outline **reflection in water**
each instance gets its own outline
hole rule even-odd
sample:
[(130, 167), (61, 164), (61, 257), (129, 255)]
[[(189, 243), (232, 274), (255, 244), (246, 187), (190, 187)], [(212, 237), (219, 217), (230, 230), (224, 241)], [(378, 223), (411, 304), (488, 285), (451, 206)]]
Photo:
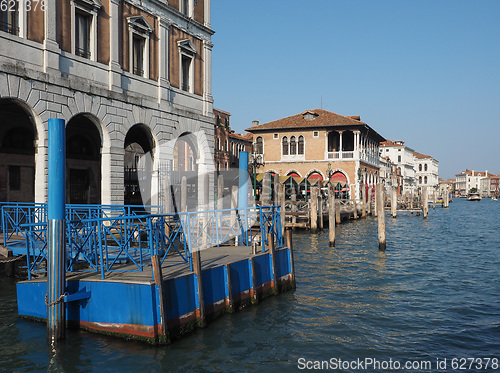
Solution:
[(45, 325), (17, 319), (14, 282), (0, 278), (0, 333), (4, 338), (0, 339), (0, 370), (39, 371), (152, 371), (206, 371), (210, 372), (259, 371), (273, 372), (296, 371), (298, 359), (327, 360), (333, 357), (348, 360), (360, 358), (393, 359), (402, 361), (423, 359), (431, 360), (464, 356), (497, 356), (500, 349), (500, 283), (497, 275), (500, 270), (500, 221), (491, 217), (500, 215), (500, 204), (486, 200), (473, 204), (459, 200), (446, 209), (431, 211), (427, 221), (415, 216), (400, 214), (397, 219), (387, 219), (387, 252), (378, 252), (377, 223), (375, 218), (345, 223), (337, 227), (336, 247), (329, 248), (327, 230), (319, 234), (294, 231), (297, 289), (266, 300), (260, 304), (223, 317), (172, 345), (158, 347), (77, 331), (68, 331), (66, 342), (53, 353), (47, 353)]

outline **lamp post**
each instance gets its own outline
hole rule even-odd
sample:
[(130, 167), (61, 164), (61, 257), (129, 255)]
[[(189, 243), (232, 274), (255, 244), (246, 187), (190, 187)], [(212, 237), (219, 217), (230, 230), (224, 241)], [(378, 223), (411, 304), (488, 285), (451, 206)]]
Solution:
[(257, 143), (253, 143), (252, 146), (252, 153), (250, 157), (250, 163), (252, 167), (253, 171), (253, 180), (254, 198), (255, 202), (257, 200), (256, 189), (256, 182), (257, 168), (260, 166), (264, 165), (264, 155), (259, 152), (258, 145)]

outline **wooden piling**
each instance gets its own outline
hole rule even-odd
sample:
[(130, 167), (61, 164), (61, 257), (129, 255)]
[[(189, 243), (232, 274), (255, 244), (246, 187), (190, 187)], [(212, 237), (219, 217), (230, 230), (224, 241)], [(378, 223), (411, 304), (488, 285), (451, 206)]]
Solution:
[(384, 199), (384, 187), (382, 183), (378, 183), (376, 187), (376, 201), (379, 200), (376, 203), (377, 209), (378, 231), (379, 251), (386, 251), (386, 235), (385, 214), (385, 210), (383, 201)]
[(366, 185), (363, 184), (362, 187), (362, 210), (361, 217), (364, 218), (366, 217), (366, 198), (367, 200), (366, 191)]
[(297, 199), (295, 189), (292, 193), (291, 198), (292, 207), (291, 205), (292, 217), (292, 226), (295, 227), (296, 222), (296, 218), (297, 206), (296, 201), (297, 203)]
[(285, 216), (286, 212), (285, 189), (285, 185), (283, 184), (279, 184), (278, 189), (278, 197), (279, 201), (278, 203), (281, 207), (280, 212), (281, 210), (281, 229), (282, 235), (284, 238), (285, 232), (285, 222), (286, 224)]
[(336, 224), (341, 224), (341, 204), (339, 199), (336, 199), (335, 202), (335, 218)]
[(316, 232), (317, 230), (318, 208), (318, 188), (316, 187), (312, 187), (311, 189), (310, 206), (310, 223), (311, 231)]
[(427, 187), (423, 187), (422, 192), (422, 202), (423, 218), (426, 219), (428, 215), (428, 194)]
[(355, 220), (358, 219), (357, 205), (357, 201), (355, 197), (353, 200), (353, 217)]
[(295, 287), (295, 270), (294, 263), (293, 244), (292, 231), (289, 227), (286, 231), (286, 236), (288, 247), (290, 252), (291, 272), (293, 286)]
[(334, 247), (335, 245), (335, 228), (336, 230), (335, 223), (336, 216), (335, 211), (335, 200), (334, 196), (335, 196), (333, 187), (331, 185), (328, 192), (328, 201), (329, 223), (329, 243), (330, 247)]
[(162, 272), (161, 265), (161, 260), (160, 256), (156, 255), (152, 255), (151, 258), (153, 273), (154, 277), (155, 285), (158, 286), (160, 315), (161, 319), (161, 328), (160, 333), (161, 337), (163, 343), (169, 343), (170, 341), (168, 330), (167, 323), (166, 302), (164, 298), (164, 288)]
[(367, 215), (371, 215), (371, 209), (372, 191), (372, 187), (370, 186), (368, 186), (367, 199)]
[(198, 326), (202, 327), (206, 327), (205, 311), (204, 300), (203, 285), (201, 265), (201, 258), (200, 251), (196, 248), (189, 248), (192, 250), (192, 254), (193, 270), (196, 278), (197, 292), (197, 300), (198, 306), (196, 310), (196, 314), (197, 322)]
[(391, 216), (394, 218), (398, 217), (397, 216), (397, 192), (396, 187), (393, 186), (391, 189)]
[(318, 183), (319, 193), (318, 209), (319, 217), (319, 227), (320, 231), (322, 231), (324, 227), (323, 210), (322, 185), (323, 185), (321, 180), (320, 179)]

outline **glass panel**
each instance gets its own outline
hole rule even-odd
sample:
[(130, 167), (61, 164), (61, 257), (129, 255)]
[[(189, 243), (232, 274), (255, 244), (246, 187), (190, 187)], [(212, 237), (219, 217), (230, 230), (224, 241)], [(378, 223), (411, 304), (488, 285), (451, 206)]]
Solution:
[(82, 57), (86, 58), (90, 58), (90, 32), (91, 16), (87, 14), (80, 12), (75, 12), (75, 54)]
[(143, 76), (144, 41), (144, 39), (143, 38), (139, 36), (134, 34), (133, 37), (133, 73), (136, 75)]

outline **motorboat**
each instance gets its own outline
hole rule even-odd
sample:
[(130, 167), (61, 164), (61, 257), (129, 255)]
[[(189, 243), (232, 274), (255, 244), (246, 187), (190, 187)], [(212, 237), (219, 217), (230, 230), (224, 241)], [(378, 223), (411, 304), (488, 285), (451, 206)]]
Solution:
[(481, 197), (479, 193), (469, 193), (467, 196), (467, 201), (480, 201), (481, 199)]

